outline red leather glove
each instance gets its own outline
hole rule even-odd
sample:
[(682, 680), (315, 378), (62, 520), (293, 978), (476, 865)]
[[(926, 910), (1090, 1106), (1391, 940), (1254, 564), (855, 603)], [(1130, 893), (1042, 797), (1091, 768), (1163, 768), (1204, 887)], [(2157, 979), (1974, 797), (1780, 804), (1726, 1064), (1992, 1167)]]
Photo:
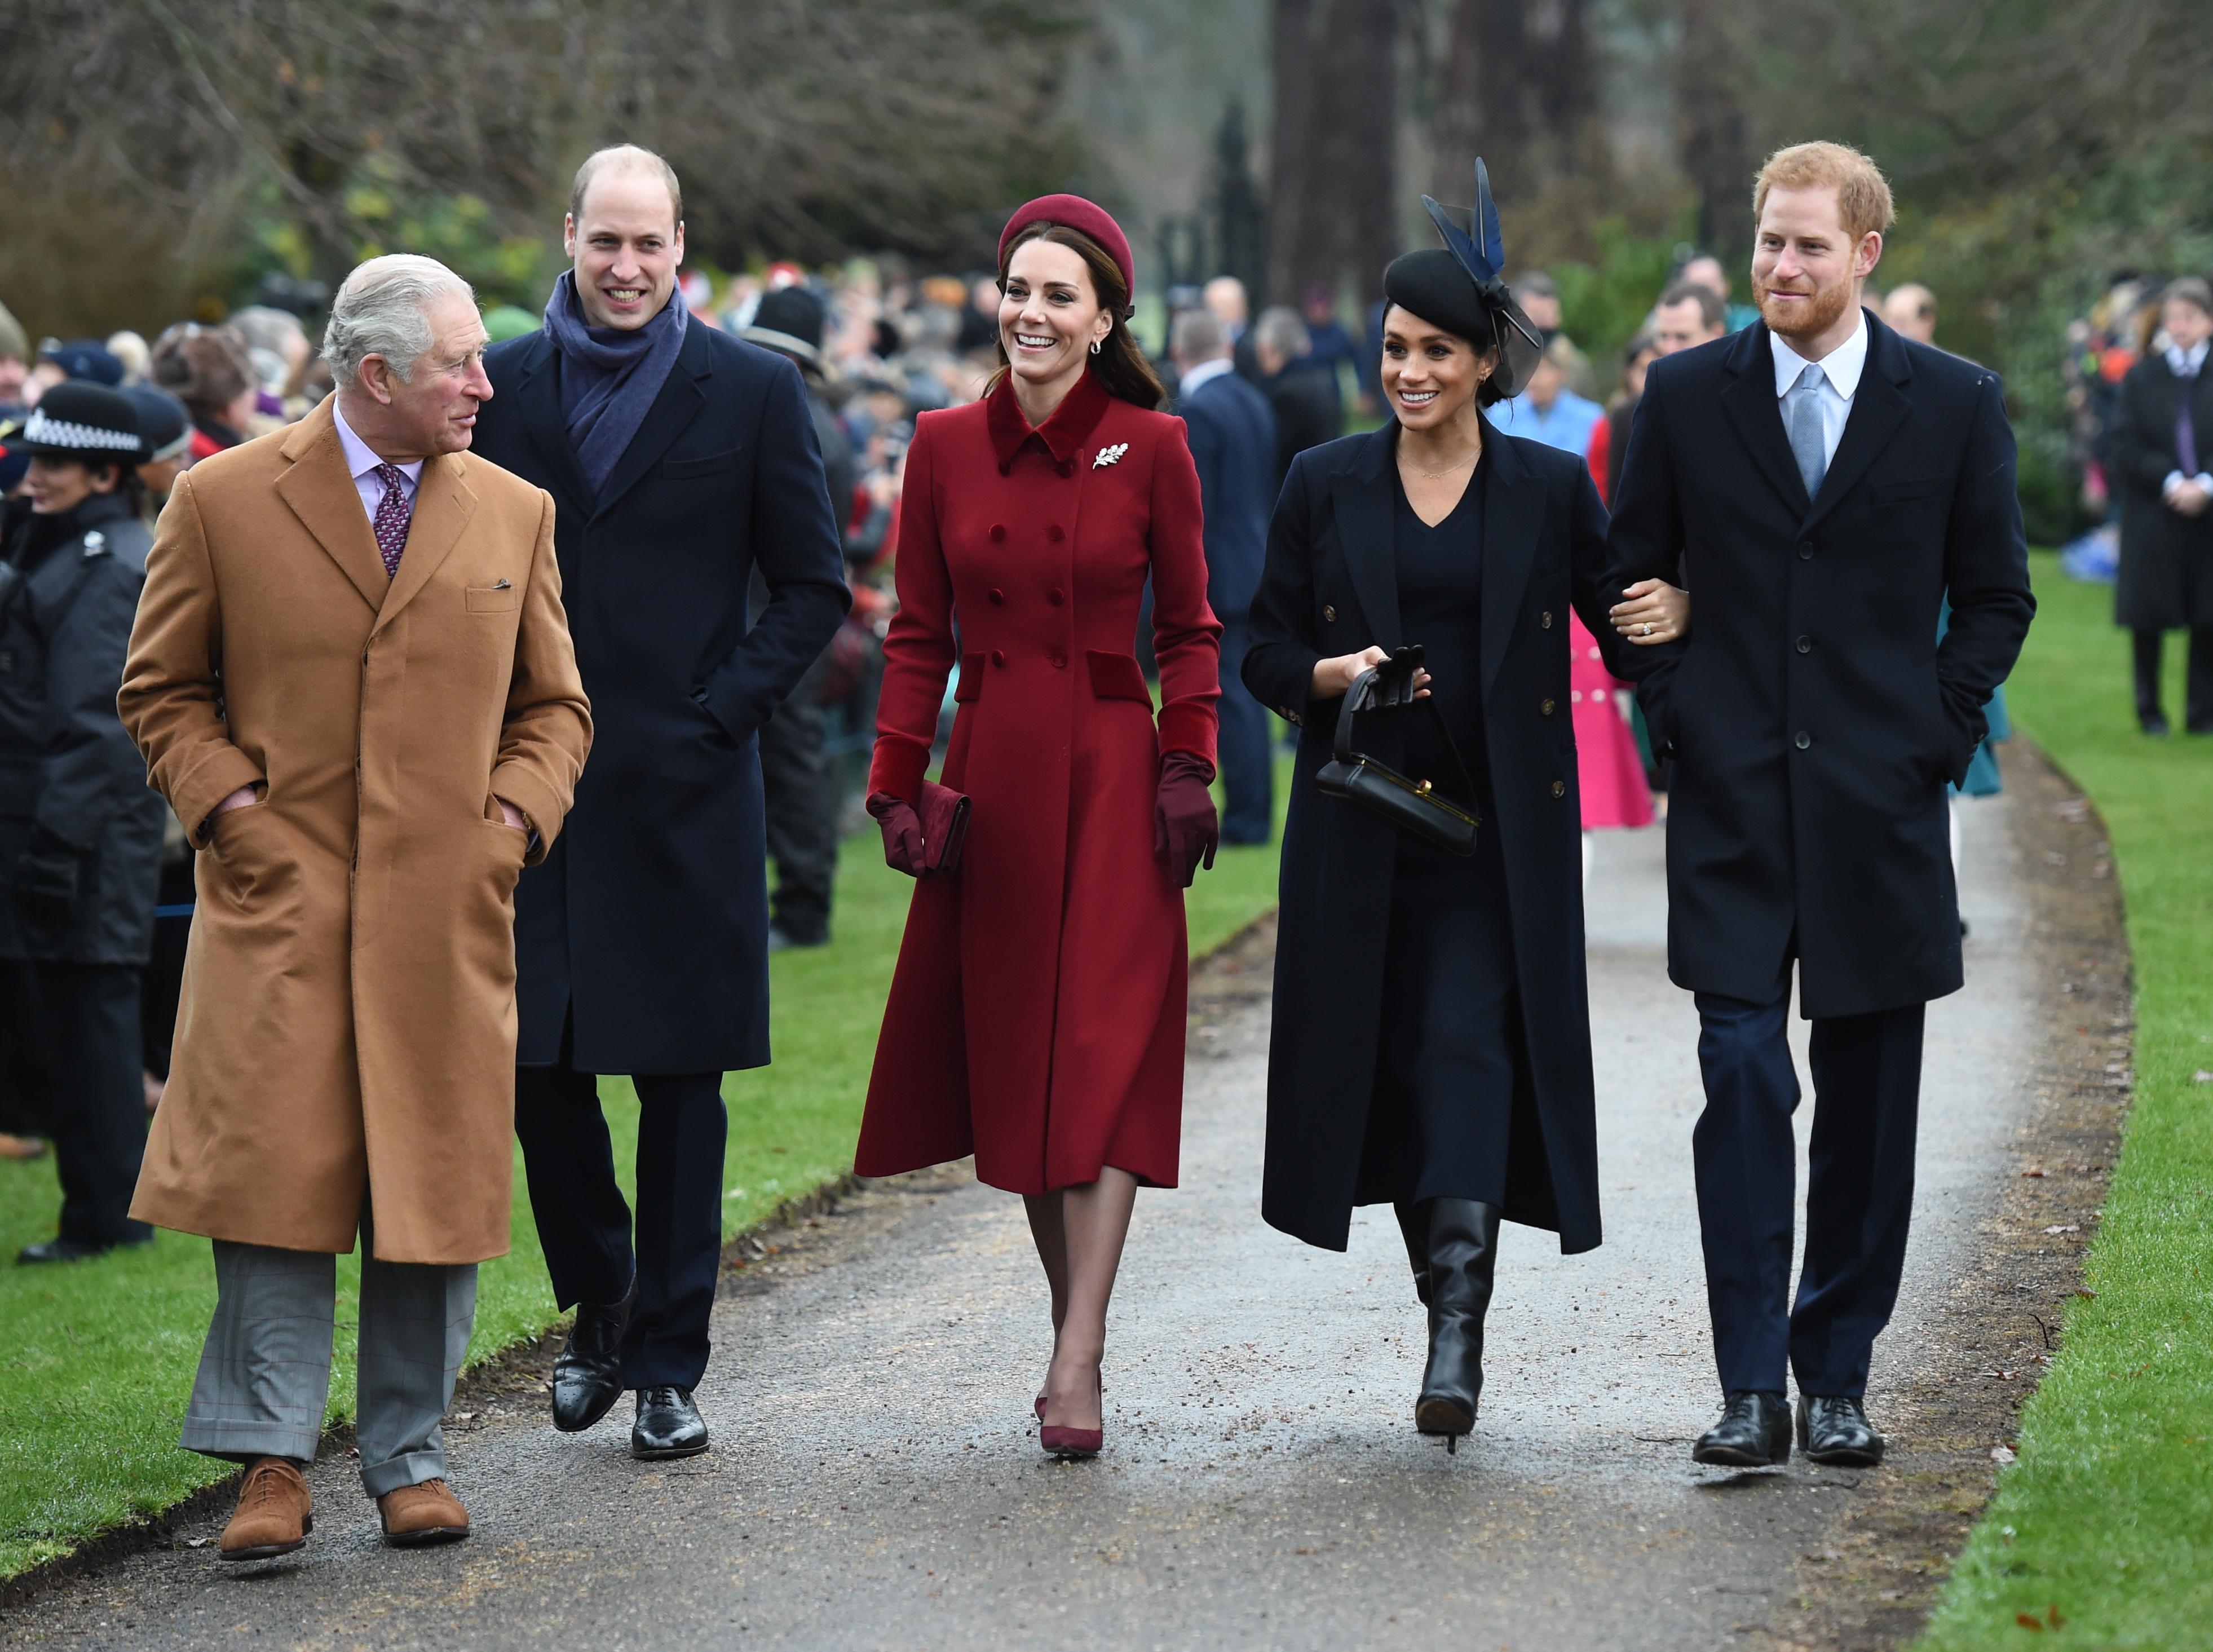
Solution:
[(1155, 806), (1155, 853), (1167, 861), (1171, 873), (1180, 887), (1190, 887), (1201, 864), (1210, 869), (1218, 840), (1218, 820), (1209, 787), (1215, 771), (1212, 765), (1193, 753), (1178, 751), (1163, 753)]
[(866, 801), (867, 810), (879, 823), (883, 839), (886, 861), (891, 868), (914, 877), (920, 877), (926, 869), (924, 832), (915, 805), (893, 794), (879, 791), (869, 794)]

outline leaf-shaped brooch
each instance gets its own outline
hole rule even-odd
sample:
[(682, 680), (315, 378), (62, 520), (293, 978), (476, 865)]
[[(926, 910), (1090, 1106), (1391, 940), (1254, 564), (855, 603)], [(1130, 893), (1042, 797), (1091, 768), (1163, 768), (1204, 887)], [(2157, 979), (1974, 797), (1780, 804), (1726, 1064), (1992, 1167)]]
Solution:
[(1127, 453), (1130, 444), (1125, 442), (1100, 450), (1094, 457), (1094, 468), (1106, 467), (1118, 462)]

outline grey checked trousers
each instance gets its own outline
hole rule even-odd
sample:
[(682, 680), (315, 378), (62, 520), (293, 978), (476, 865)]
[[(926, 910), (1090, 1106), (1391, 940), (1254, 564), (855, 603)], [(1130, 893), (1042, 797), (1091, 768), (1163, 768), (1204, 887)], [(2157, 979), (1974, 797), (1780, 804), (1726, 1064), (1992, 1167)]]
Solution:
[[(213, 1241), (218, 1298), (180, 1442), (186, 1449), (240, 1462), (270, 1454), (306, 1462), (314, 1456), (326, 1414), (335, 1330), (336, 1257), (326, 1254)], [(392, 1263), (374, 1259), (367, 1219), (363, 1227), (357, 1370), (357, 1439), (363, 1486), (371, 1497), (445, 1474), (442, 1426), (473, 1326), (477, 1266)]]

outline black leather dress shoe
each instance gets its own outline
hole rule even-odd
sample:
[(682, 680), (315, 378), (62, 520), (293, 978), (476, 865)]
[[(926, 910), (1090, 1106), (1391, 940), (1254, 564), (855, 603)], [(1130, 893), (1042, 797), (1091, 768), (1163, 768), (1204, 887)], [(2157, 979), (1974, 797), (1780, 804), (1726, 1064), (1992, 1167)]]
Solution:
[(689, 1457), (707, 1452), (710, 1446), (709, 1430), (693, 1403), (692, 1390), (671, 1387), (655, 1387), (638, 1391), (637, 1416), (631, 1436), (631, 1455), (639, 1460), (658, 1460)]
[(1869, 1423), (1859, 1398), (1810, 1396), (1801, 1393), (1798, 1400), (1796, 1419), (1798, 1444), (1812, 1461), (1829, 1466), (1872, 1467), (1881, 1462), (1886, 1440)]
[(59, 1237), (24, 1247), (15, 1259), (21, 1265), (79, 1261), (94, 1259), (119, 1248), (137, 1248), (152, 1244), (152, 1237), (149, 1232), (142, 1236), (134, 1236), (106, 1242), (94, 1242)]
[(1745, 1467), (1772, 1466), (1787, 1463), (1789, 1459), (1791, 1421), (1789, 1407), (1782, 1393), (1756, 1391), (1734, 1391), (1727, 1394), (1722, 1417), (1694, 1444), (1693, 1460), (1702, 1464)]
[(622, 1392), (619, 1352), (637, 1291), (636, 1273), (623, 1300), (611, 1305), (579, 1304), (574, 1323), (555, 1365), (552, 1381), (552, 1411), (555, 1426), (563, 1432), (587, 1430), (605, 1417)]

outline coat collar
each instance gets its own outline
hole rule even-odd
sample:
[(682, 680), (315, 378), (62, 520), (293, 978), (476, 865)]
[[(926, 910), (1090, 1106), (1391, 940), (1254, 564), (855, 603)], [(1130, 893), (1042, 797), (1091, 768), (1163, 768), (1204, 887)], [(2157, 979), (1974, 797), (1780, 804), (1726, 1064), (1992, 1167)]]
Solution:
[(986, 425), (1003, 474), (1009, 469), (1016, 454), (1034, 436), (1056, 461), (1065, 466), (1074, 460), (1114, 399), (1094, 371), (1087, 370), (1041, 426), (1031, 427), (1015, 399), (1009, 375), (1003, 376), (986, 398)]
[(1482, 676), (1485, 695), (1490, 693), (1510, 645), (1534, 562), (1545, 514), (1545, 491), (1521, 457), (1518, 440), (1502, 436), (1487, 418), (1484, 420), (1485, 481), (1482, 571)]
[(291, 465), (276, 479), (275, 491), (349, 578), (377, 617), (371, 635), (389, 625), (438, 570), (475, 512), (476, 497), (465, 481), (466, 461), (460, 454), (436, 454), (424, 460), (419, 473), (407, 539), (396, 576), (387, 576), (337, 431), (332, 399), (327, 398), (289, 432), (279, 451)]
[(1767, 481), (1806, 531), (1829, 515), (1871, 466), (1911, 411), (1905, 389), (1913, 376), (1910, 353), (1898, 335), (1869, 311), (1862, 318), (1868, 334), (1867, 358), (1839, 444), (1825, 474), (1819, 498), (1808, 499), (1789, 443), (1774, 387), (1775, 359), (1768, 327), (1760, 320), (1735, 335), (1723, 362), (1732, 378), (1719, 397), (1728, 418)]
[(707, 381), (712, 377), (710, 327), (686, 326), (675, 363), (638, 430), (616, 465), (600, 497), (593, 498), (577, 462), (560, 407), (558, 351), (548, 332), (537, 333), (520, 363), (515, 387), (525, 427), (545, 461), (560, 505), (585, 518), (594, 518), (608, 510), (649, 472), (705, 404)]
[(521, 358), (513, 393), (517, 398), (525, 430), (540, 455), (559, 509), (579, 519), (589, 519), (592, 500), (564, 424), (559, 401), (557, 351), (548, 332), (542, 331), (533, 336)]

